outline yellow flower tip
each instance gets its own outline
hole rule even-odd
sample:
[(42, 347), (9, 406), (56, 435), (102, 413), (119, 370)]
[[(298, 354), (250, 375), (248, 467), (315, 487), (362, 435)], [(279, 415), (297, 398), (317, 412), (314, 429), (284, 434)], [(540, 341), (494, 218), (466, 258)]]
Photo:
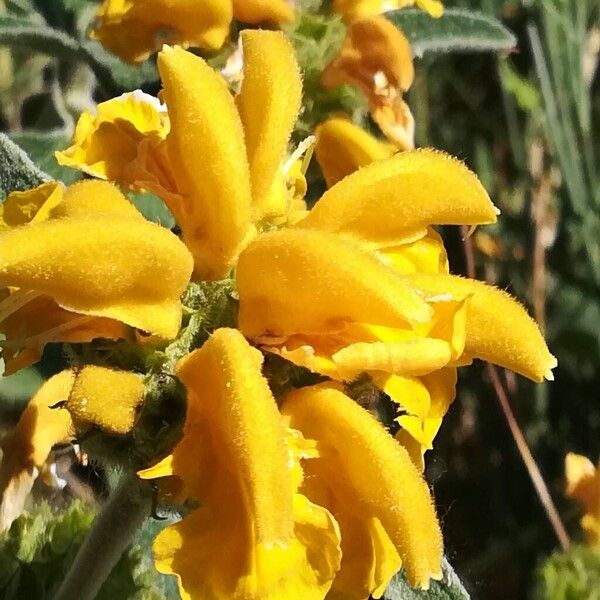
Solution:
[(70, 440), (72, 432), (72, 422), (68, 411), (62, 408), (51, 408), (58, 403), (67, 399), (73, 382), (73, 371), (65, 370), (54, 376), (44, 383), (25, 408), (15, 429), (2, 439), (0, 446), (2, 453), (2, 461), (0, 465), (0, 531), (6, 530), (21, 513), (27, 496), (39, 471), (47, 461), (53, 446)]
[(194, 0), (130, 0), (126, 3), (121, 0), (105, 0), (96, 13), (96, 26), (92, 33), (92, 37), (100, 41), (105, 47), (125, 60), (133, 63), (143, 61), (164, 44), (179, 44), (185, 47), (197, 47), (211, 51), (218, 50), (227, 38), (232, 17), (232, 3), (219, 0), (205, 0), (200, 4)]
[(286, 211), (288, 200), (282, 169), (289, 139), (300, 109), (302, 90), (302, 82), (299, 68), (292, 45), (282, 32), (248, 30), (241, 33), (244, 61), (244, 74), (240, 92), (236, 99), (240, 117), (243, 126), (250, 172), (253, 206), (253, 221), (259, 221), (265, 218), (282, 215)]
[(239, 327), (250, 338), (293, 334), (338, 331), (347, 323), (368, 323), (400, 327), (429, 321), (433, 310), (404, 280), (374, 257), (340, 238), (316, 231), (288, 229), (262, 235), (249, 245), (240, 256), (236, 272), (237, 283), (240, 301)]
[(96, 366), (86, 366), (77, 373), (72, 389), (65, 407), (70, 413), (76, 428), (79, 432), (85, 431), (91, 427), (96, 427), (108, 433), (119, 435), (125, 435), (133, 428), (139, 407), (143, 400), (144, 394), (144, 386), (142, 378), (134, 373)]
[[(164, 96), (170, 112), (171, 130), (167, 138), (167, 149), (174, 177), (181, 192), (182, 205), (177, 214), (185, 242), (194, 257), (196, 275), (208, 279), (220, 279), (228, 274), (241, 250), (252, 235), (250, 175), (244, 142), (244, 132), (238, 111), (224, 79), (200, 58), (178, 47), (158, 56), (158, 66), (164, 88)], [(197, 158), (199, 149), (202, 149), (202, 161)], [(205, 98), (212, 98), (208, 104)]]
[(435, 275), (413, 274), (406, 277), (417, 288), (428, 294), (436, 294), (449, 293), (457, 297), (468, 298), (467, 305), (465, 355), (469, 357), (482, 359), (514, 371), (536, 382), (553, 379), (552, 371), (557, 365), (557, 360), (549, 351), (539, 327), (521, 304), (504, 291), (479, 281), (448, 275)]
[(393, 145), (382, 142), (356, 125), (347, 117), (334, 117), (323, 122), (316, 129), (316, 137), (315, 154), (328, 186), (331, 187), (346, 176), (376, 160), (389, 157), (397, 151)]
[(440, 0), (417, 0), (417, 5), (423, 10), (427, 12), (431, 16), (435, 18), (439, 18), (443, 16), (444, 10), (444, 6)]
[(84, 180), (71, 185), (66, 191), (63, 199), (51, 212), (51, 218), (87, 215), (98, 213), (123, 217), (143, 221), (144, 217), (122, 192), (113, 184), (100, 180)]
[(290, 23), (294, 20), (294, 11), (285, 0), (233, 0), (233, 12), (235, 19), (244, 23), (257, 25), (263, 23), (279, 25)]
[(497, 221), (496, 209), (476, 175), (460, 161), (442, 152), (427, 149), (399, 153), (389, 158), (376, 161), (343, 179), (325, 193), (309, 214), (297, 227), (341, 233), (363, 242), (376, 242), (382, 245), (392, 245), (425, 235), (427, 227), (434, 224), (454, 225), (463, 224), (468, 225), (493, 223)]
[[(364, 566), (369, 545), (364, 543), (358, 548), (349, 547), (344, 550), (344, 535), (352, 533), (347, 529), (349, 514), (359, 515), (362, 522), (374, 518), (381, 523), (384, 539), (390, 540), (379, 561), (391, 560), (390, 553), (397, 551), (406, 570), (410, 585), (426, 588), (430, 578), (441, 576), (442, 538), (428, 486), (416, 469), (407, 453), (370, 414), (340, 391), (323, 384), (294, 391), (284, 397), (282, 413), (290, 419), (290, 425), (318, 443), (321, 457), (309, 460), (307, 467), (321, 488), (326, 504), (339, 518), (342, 540), (342, 565), (339, 577), (347, 576), (348, 569), (356, 569), (360, 565), (361, 580), (355, 583), (365, 586), (365, 577), (372, 578), (372, 571), (367, 571)], [(367, 593), (384, 588), (396, 571), (382, 569), (378, 581), (370, 581)], [(352, 564), (345, 563), (344, 558), (353, 554), (358, 558)], [(310, 485), (305, 491), (310, 496)]]
[(49, 181), (29, 190), (12, 192), (8, 194), (5, 200), (0, 206), (0, 230), (30, 223), (40, 222), (49, 218), (52, 211), (62, 200), (65, 186), (59, 181)]

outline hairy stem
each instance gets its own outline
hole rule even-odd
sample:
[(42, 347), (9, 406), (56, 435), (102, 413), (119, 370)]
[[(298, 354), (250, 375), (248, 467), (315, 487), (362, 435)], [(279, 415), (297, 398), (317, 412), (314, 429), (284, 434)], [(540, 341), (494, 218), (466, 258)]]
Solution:
[(150, 514), (151, 506), (151, 490), (147, 482), (142, 481), (133, 473), (124, 476), (119, 485), (96, 519), (58, 591), (54, 600), (93, 600), (104, 582), (133, 538), (146, 516)]

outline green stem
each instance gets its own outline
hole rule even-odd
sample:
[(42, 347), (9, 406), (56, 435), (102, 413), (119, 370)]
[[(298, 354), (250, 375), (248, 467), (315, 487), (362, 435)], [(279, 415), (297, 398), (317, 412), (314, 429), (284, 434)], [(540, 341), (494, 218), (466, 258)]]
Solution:
[(133, 473), (124, 476), (113, 494), (95, 520), (91, 530), (85, 540), (58, 591), (54, 600), (93, 600), (110, 573), (133, 538), (138, 529), (151, 510), (151, 491), (147, 482), (142, 481)]

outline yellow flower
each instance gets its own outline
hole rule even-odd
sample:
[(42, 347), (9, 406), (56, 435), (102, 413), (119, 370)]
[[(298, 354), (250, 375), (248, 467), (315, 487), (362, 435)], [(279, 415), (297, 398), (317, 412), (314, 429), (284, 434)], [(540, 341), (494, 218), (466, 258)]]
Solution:
[[(292, 195), (287, 188), (283, 168), (289, 138), (300, 107), (301, 79), (291, 45), (281, 33), (263, 31), (244, 31), (242, 36), (245, 59), (244, 80), (239, 94), (234, 101), (223, 78), (199, 58), (179, 48), (167, 48), (159, 54), (158, 65), (164, 87), (163, 94), (168, 107), (169, 133), (160, 128), (159, 110), (154, 103), (154, 116), (144, 113), (146, 120), (134, 127), (131, 104), (142, 101), (138, 98), (123, 102), (109, 101), (111, 113), (105, 112), (106, 120), (82, 116), (81, 135), (75, 135), (74, 146), (57, 156), (61, 164), (69, 164), (90, 173), (141, 189), (153, 191), (164, 199), (181, 227), (184, 241), (195, 258), (195, 274), (202, 279), (221, 279), (230, 272), (240, 252), (256, 232), (256, 225), (288, 214), (292, 208)], [(119, 138), (112, 143), (112, 148), (127, 148), (118, 156), (102, 141), (101, 128), (109, 130)], [(144, 108), (150, 110), (151, 103), (144, 100)], [(127, 131), (122, 122), (131, 122)]]
[(210, 51), (218, 50), (225, 42), (229, 34), (232, 17), (249, 24), (269, 23), (280, 24), (293, 20), (293, 13), (284, 0), (105, 0), (96, 13), (96, 26), (91, 36), (101, 42), (105, 47), (125, 60), (131, 62), (142, 62), (165, 44), (178, 44), (185, 48), (196, 47)]
[(0, 231), (15, 226), (44, 221), (49, 218), (50, 212), (63, 200), (63, 185), (56, 181), (49, 181), (31, 190), (10, 192), (0, 207)]
[(600, 547), (600, 468), (596, 466), (586, 457), (573, 453), (568, 453), (565, 459), (566, 491), (567, 496), (578, 501), (584, 509), (585, 513), (580, 522), (589, 545)]
[(180, 522), (162, 531), (153, 545), (158, 571), (178, 576), (181, 598), (226, 599), (322, 599), (329, 589), (340, 560), (338, 529), (330, 514), (298, 493), (298, 468), (293, 458), (299, 454), (286, 441), (286, 431), (267, 383), (261, 374), (262, 355), (250, 346), (236, 329), (216, 330), (202, 348), (185, 357), (177, 366), (176, 374), (188, 390), (188, 407), (183, 439), (167, 459), (140, 474), (144, 478), (175, 476), (183, 480), (182, 498), (195, 498), (201, 505)]
[(366, 17), (397, 9), (401, 9), (406, 7), (417, 6), (434, 17), (440, 17), (443, 13), (443, 3), (439, 0), (334, 0), (334, 10), (343, 17), (346, 22), (350, 22), (357, 19)]
[(441, 578), (442, 538), (428, 487), (404, 450), (370, 414), (341, 392), (327, 385), (322, 385), (293, 391), (284, 398), (282, 411), (290, 420), (290, 426), (301, 431), (306, 438), (317, 442), (319, 456), (304, 463), (306, 478), (301, 490), (314, 502), (329, 509), (339, 523), (342, 540), (342, 563), (332, 587), (331, 598), (360, 599), (371, 595), (380, 598), (391, 579), (403, 564), (411, 585), (427, 589), (431, 578)]
[(319, 125), (316, 130), (315, 155), (328, 186), (331, 187), (346, 176), (376, 160), (392, 156), (398, 150), (395, 146), (382, 142), (353, 123), (346, 117), (335, 117), (327, 120)]
[(85, 181), (73, 185), (65, 192), (63, 200), (51, 212), (48, 219), (3, 230), (0, 234), (0, 287), (17, 288), (0, 302), (0, 324), (29, 302), (41, 296), (50, 297), (61, 309), (81, 315), (114, 319), (135, 328), (167, 338), (173, 338), (179, 330), (182, 309), (179, 298), (188, 283), (192, 267), (192, 260), (185, 246), (169, 231), (147, 221), (112, 184), (98, 181)]
[(389, 140), (401, 150), (414, 148), (414, 120), (408, 106), (403, 99), (403, 94), (411, 87), (414, 77), (414, 70), (410, 45), (407, 39), (399, 29), (384, 17), (376, 16), (353, 21), (349, 26), (339, 54), (325, 67), (321, 81), (322, 85), (328, 89), (345, 84), (353, 85), (359, 88), (368, 100), (371, 116)]
[(61, 408), (51, 408), (56, 404), (67, 399), (73, 382), (73, 373), (68, 369), (49, 379), (33, 397), (22, 414), (16, 428), (6, 435), (0, 443), (2, 458), (0, 465), (0, 531), (6, 530), (23, 509), (24, 502), (39, 472), (43, 468), (54, 445), (70, 442), (72, 432), (72, 422), (68, 411)]

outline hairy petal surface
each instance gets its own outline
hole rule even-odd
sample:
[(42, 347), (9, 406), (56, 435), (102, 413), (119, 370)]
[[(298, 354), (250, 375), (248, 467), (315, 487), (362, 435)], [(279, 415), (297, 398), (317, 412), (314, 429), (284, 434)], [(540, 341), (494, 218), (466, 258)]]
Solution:
[(302, 93), (302, 83), (299, 68), (291, 44), (283, 33), (257, 30), (241, 32), (244, 57), (244, 74), (241, 90), (236, 100), (244, 130), (251, 178), (254, 220), (259, 222), (262, 218), (284, 214), (287, 208), (288, 195), (281, 169), (286, 152), (288, 141), (299, 112)]
[(328, 190), (316, 204), (307, 217), (298, 224), (299, 228), (341, 233), (363, 243), (371, 243), (377, 246), (390, 246), (419, 238), (425, 235), (428, 226), (435, 224), (446, 225), (457, 224), (476, 225), (496, 222), (497, 211), (475, 174), (459, 161), (441, 152), (428, 149), (400, 153), (390, 158), (377, 161), (348, 176)]
[(289, 23), (293, 21), (294, 15), (293, 11), (285, 0), (233, 0), (233, 12), (236, 19), (244, 23), (253, 24), (259, 24), (263, 23), (272, 24), (280, 24)]
[[(383, 547), (382, 558), (396, 569), (397, 561), (389, 552), (389, 547), (395, 548), (405, 568), (411, 585), (428, 588), (430, 578), (441, 578), (442, 539), (429, 489), (406, 452), (369, 413), (337, 389), (323, 385), (304, 388), (292, 392), (285, 397), (282, 410), (290, 419), (290, 425), (302, 432), (305, 437), (317, 441), (320, 457), (309, 462), (308, 467), (316, 478), (320, 478), (321, 492), (316, 503), (326, 500), (321, 486), (325, 485), (329, 496), (329, 503), (325, 503), (341, 524), (342, 544), (345, 538), (344, 519), (349, 518), (360, 518), (364, 523), (371, 519), (372, 527), (382, 526), (378, 533)], [(377, 590), (381, 593), (395, 572), (390, 568), (382, 569), (378, 581), (370, 581), (371, 589), (364, 590), (365, 567), (359, 568), (343, 561), (347, 555), (343, 545), (342, 574), (347, 568), (356, 569), (355, 573), (344, 573), (352, 579), (354, 592), (347, 597), (359, 599)], [(370, 555), (368, 545), (349, 548), (348, 556), (360, 552)]]
[(553, 379), (552, 371), (557, 365), (556, 359), (549, 351), (539, 327), (519, 302), (502, 290), (475, 280), (449, 275), (414, 274), (407, 277), (414, 286), (430, 294), (442, 294), (449, 293), (458, 297), (468, 298), (466, 324), (465, 355), (469, 358), (479, 358), (512, 370), (536, 382)]
[(332, 117), (318, 126), (315, 133), (316, 137), (315, 154), (328, 186), (331, 187), (348, 175), (359, 169), (377, 160), (389, 157), (396, 152), (395, 146), (382, 142), (359, 127), (352, 123), (350, 119), (343, 117)]
[(144, 478), (171, 475), (182, 478), (187, 495), (199, 499), (200, 507), (176, 525), (167, 528), (157, 537), (154, 547), (157, 567), (161, 572), (178, 575), (182, 598), (233, 599), (281, 599), (294, 598), (319, 599), (325, 596), (339, 564), (339, 540), (336, 526), (329, 513), (297, 494), (298, 474), (293, 458), (294, 450), (288, 447), (285, 429), (267, 382), (261, 374), (262, 354), (250, 346), (237, 330), (219, 328), (203, 346), (180, 361), (176, 373), (188, 390), (188, 410), (183, 438), (170, 459), (141, 474)]
[(224, 80), (200, 58), (179, 48), (165, 47), (159, 55), (158, 65), (164, 88), (164, 97), (168, 107), (171, 121), (171, 130), (167, 138), (168, 153), (181, 198), (180, 206), (173, 211), (182, 229), (184, 240), (194, 257), (196, 275), (205, 279), (220, 279), (228, 274), (251, 232), (251, 200), (250, 179), (242, 125), (233, 99)]
[(346, 322), (368, 323), (404, 327), (429, 321), (433, 311), (407, 282), (371, 255), (337, 237), (316, 231), (289, 229), (263, 235), (250, 244), (240, 257), (236, 272), (240, 302), (239, 327), (250, 338), (268, 335), (288, 335), (296, 333), (313, 333), (340, 330)]

